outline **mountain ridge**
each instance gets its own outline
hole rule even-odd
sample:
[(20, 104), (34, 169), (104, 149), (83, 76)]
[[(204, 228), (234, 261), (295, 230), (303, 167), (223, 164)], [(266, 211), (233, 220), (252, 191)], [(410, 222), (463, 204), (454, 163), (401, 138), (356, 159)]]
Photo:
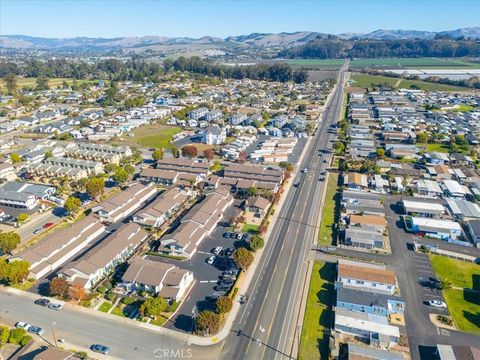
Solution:
[(205, 35), (199, 38), (185, 37), (172, 37), (153, 35), (137, 37), (133, 36), (105, 38), (80, 36), (67, 38), (56, 38), (38, 37), (26, 35), (0, 35), (0, 48), (21, 49), (51, 49), (51, 50), (88, 48), (93, 49), (125, 49), (156, 45), (178, 45), (201, 44), (232, 44), (257, 47), (284, 47), (304, 44), (319, 37), (325, 38), (331, 36), (343, 39), (353, 39), (390, 40), (420, 38), (429, 40), (437, 35), (445, 35), (457, 38), (462, 36), (480, 39), (480, 27), (468, 27), (438, 32), (415, 30), (387, 30), (381, 29), (366, 33), (345, 33), (334, 35), (317, 32), (307, 31), (272, 33), (253, 33), (241, 35), (234, 35), (223, 38)]

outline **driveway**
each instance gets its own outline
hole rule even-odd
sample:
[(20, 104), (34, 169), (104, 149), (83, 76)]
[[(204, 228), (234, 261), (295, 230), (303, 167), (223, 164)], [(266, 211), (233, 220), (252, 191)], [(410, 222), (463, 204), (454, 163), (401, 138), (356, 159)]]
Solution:
[(223, 237), (224, 232), (229, 231), (228, 220), (231, 216), (237, 214), (240, 209), (241, 200), (235, 200), (234, 204), (226, 210), (222, 219), (212, 233), (201, 242), (196, 252), (191, 259), (183, 261), (174, 260), (162, 257), (149, 255), (147, 257), (149, 260), (172, 263), (180, 268), (189, 270), (193, 272), (195, 281), (194, 285), (186, 297), (181, 303), (177, 312), (165, 326), (171, 329), (190, 333), (193, 329), (192, 314), (194, 308), (196, 313), (206, 309), (214, 309), (214, 302), (208, 302), (205, 298), (215, 292), (213, 288), (216, 284), (223, 270), (219, 268), (217, 260), (213, 265), (206, 264), (206, 259), (212, 255), (211, 250), (217, 246), (221, 246), (225, 249), (227, 248), (238, 247), (246, 244), (241, 241)]

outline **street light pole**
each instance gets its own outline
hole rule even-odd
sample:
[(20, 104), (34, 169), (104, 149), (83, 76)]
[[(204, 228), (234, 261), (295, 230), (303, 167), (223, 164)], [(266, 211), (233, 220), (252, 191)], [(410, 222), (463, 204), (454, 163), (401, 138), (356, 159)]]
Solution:
[(51, 324), (51, 328), (54, 341), (55, 347), (57, 348), (58, 346), (55, 334), (54, 327), (56, 324), (56, 322), (54, 322)]

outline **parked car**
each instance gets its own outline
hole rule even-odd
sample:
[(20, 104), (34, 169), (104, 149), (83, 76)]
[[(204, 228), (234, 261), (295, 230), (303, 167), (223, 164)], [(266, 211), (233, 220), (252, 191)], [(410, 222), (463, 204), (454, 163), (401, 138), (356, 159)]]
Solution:
[(218, 293), (215, 293), (213, 294), (205, 297), (206, 301), (212, 302), (216, 302), (218, 298), (220, 298), (222, 295)]
[(222, 246), (219, 246), (215, 247), (213, 250), (212, 248), (212, 253), (216, 254), (214, 255), (219, 255), (223, 249), (223, 247)]
[(44, 332), (44, 331), (41, 327), (35, 326), (30, 326), (27, 331), (34, 334), (41, 336)]
[(439, 308), (447, 308), (447, 306), (445, 302), (438, 300), (429, 300), (427, 303), (429, 306)]
[(47, 229), (54, 225), (54, 223), (50, 222), (49, 222), (43, 225), (44, 230), (45, 229)]
[(34, 301), (34, 304), (44, 306), (42, 307), (46, 307), (50, 305), (51, 304), (50, 300), (43, 298), (39, 299), (38, 299)]
[(216, 257), (217, 256), (213, 255), (208, 258), (207, 259), (207, 263), (211, 265), (213, 264), (216, 258)]
[(234, 281), (233, 279), (225, 278), (220, 280), (216, 283), (219, 285), (225, 284), (226, 285), (231, 285), (235, 282)]
[(227, 291), (229, 290), (231, 286), (229, 285), (224, 284), (220, 285), (216, 285), (214, 288), (215, 291)]
[(41, 228), (38, 228), (34, 230), (33, 233), (35, 235), (43, 231), (45, 229)]
[(235, 239), (236, 238), (236, 234), (237, 233), (234, 232), (230, 233), (230, 237), (231, 239)]
[(224, 238), (230, 238), (231, 234), (230, 232), (225, 232), (223, 235)]
[(225, 256), (229, 257), (232, 256), (235, 250), (234, 248), (227, 248), (225, 251)]
[(15, 325), (16, 328), (20, 328), (25, 330), (28, 331), (28, 330), (31, 326), (31, 325), (25, 322), (17, 322)]
[(63, 304), (53, 303), (47, 306), (49, 307), (47, 308), (58, 311), (62, 309), (63, 308)]
[(90, 348), (92, 351), (106, 355), (108, 355), (108, 353), (112, 350), (107, 346), (99, 344), (95, 344), (90, 347)]

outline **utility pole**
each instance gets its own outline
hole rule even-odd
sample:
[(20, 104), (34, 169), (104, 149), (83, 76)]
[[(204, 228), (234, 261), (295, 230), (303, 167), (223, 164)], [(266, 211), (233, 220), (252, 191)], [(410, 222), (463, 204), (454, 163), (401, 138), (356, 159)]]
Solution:
[(54, 330), (54, 326), (56, 325), (56, 322), (53, 322), (51, 325), (52, 334), (54, 341), (55, 347), (57, 348), (58, 346)]

